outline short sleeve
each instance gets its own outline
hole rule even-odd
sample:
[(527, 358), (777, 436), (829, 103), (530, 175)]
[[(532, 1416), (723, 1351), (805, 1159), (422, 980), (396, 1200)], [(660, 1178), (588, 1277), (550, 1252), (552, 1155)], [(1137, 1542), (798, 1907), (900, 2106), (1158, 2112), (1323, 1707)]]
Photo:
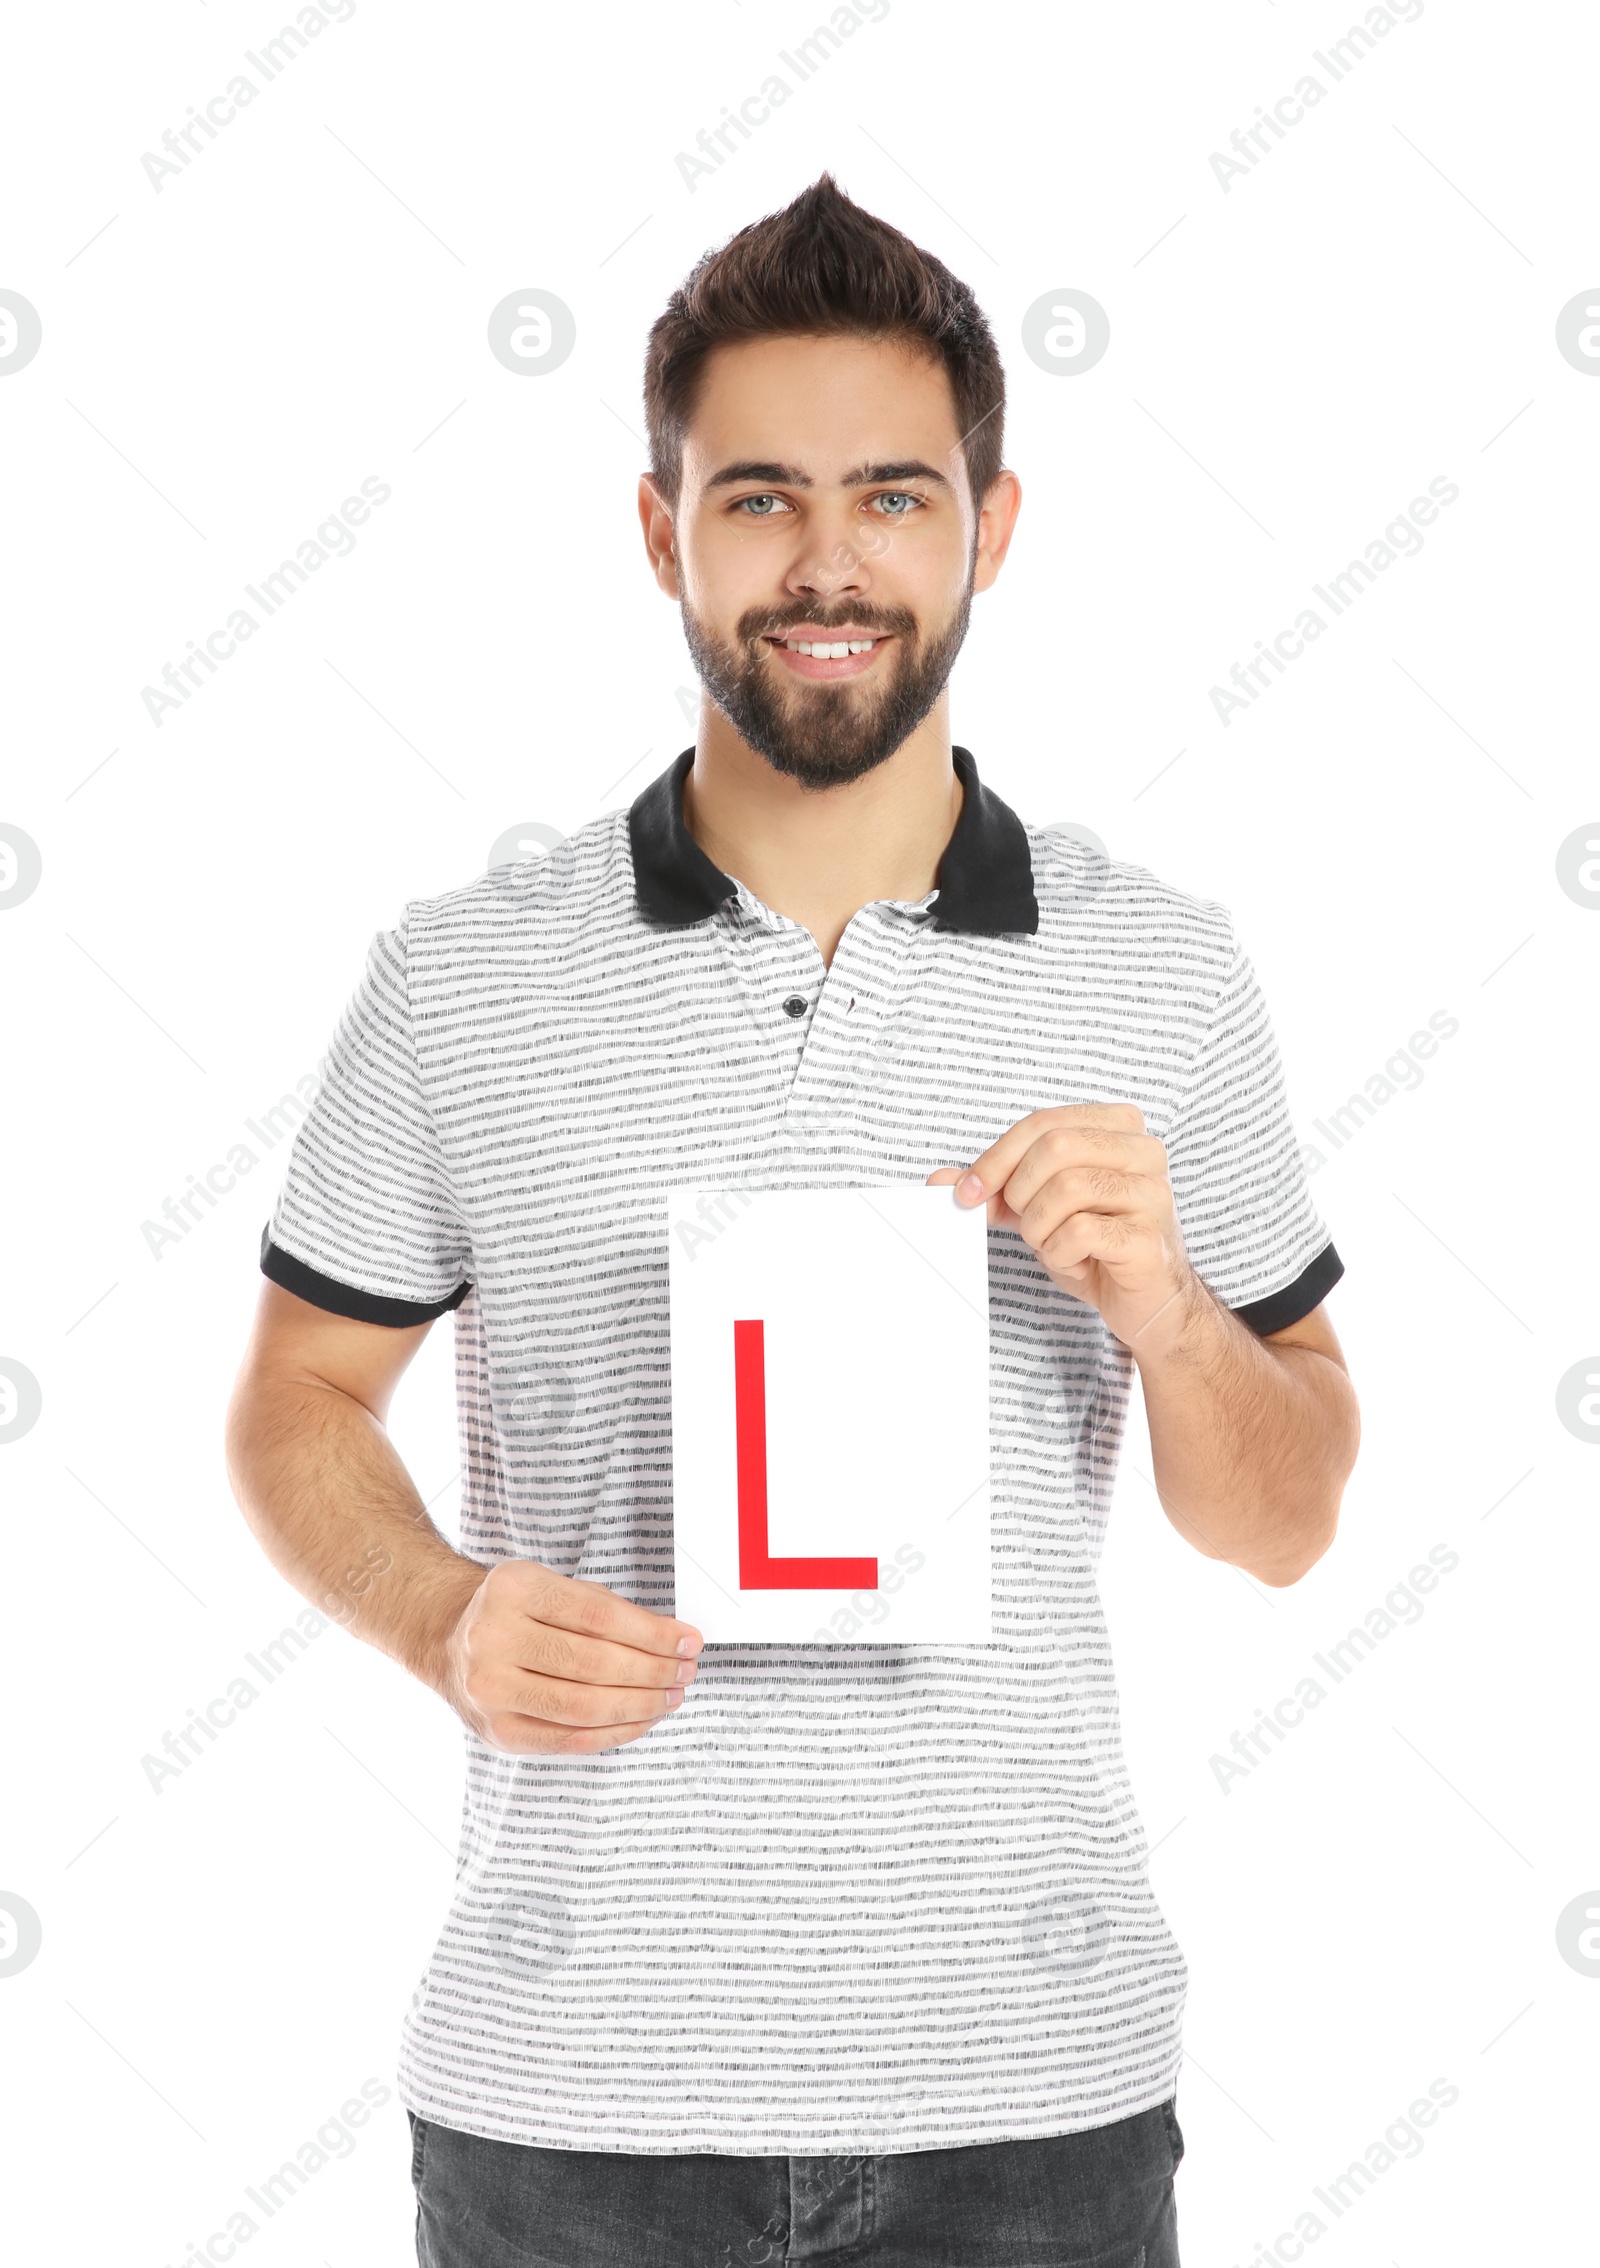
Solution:
[(1178, 1219), (1191, 1262), (1207, 1287), (1260, 1336), (1286, 1328), (1316, 1307), (1345, 1271), (1314, 1204), (1288, 1106), (1280, 1055), (1266, 1004), (1249, 957), (1235, 939), (1219, 999), (1165, 1142)]
[(405, 925), (374, 936), (362, 979), (342, 1014), (325, 1061), (322, 1082), (296, 1131), (280, 1194), (262, 1236), (262, 1273), (302, 1299), (336, 1314), (397, 1328), (428, 1321), (458, 1306), (472, 1288), (468, 1240), (451, 1197), (441, 1152), (422, 1088), (410, 1019)]

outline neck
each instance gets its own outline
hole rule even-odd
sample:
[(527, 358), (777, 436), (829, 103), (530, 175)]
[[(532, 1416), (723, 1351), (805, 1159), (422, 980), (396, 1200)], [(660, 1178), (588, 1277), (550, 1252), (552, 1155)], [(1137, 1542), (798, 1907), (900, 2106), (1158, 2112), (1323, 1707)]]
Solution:
[(694, 763), (684, 782), (683, 813), (689, 833), (720, 869), (741, 882), (767, 905), (810, 930), (829, 966), (847, 923), (862, 906), (880, 899), (918, 900), (934, 887), (937, 869), (961, 810), (963, 790), (952, 766), (947, 694), (892, 756), (858, 780), (817, 792), (776, 771), (737, 734), (722, 712), (703, 696)]

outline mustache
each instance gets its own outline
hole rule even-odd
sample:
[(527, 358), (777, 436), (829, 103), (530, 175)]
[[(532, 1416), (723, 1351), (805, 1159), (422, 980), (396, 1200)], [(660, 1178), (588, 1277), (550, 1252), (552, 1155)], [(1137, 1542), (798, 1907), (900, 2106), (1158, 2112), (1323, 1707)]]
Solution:
[(877, 634), (916, 637), (919, 626), (916, 618), (908, 609), (855, 604), (851, 605), (792, 607), (784, 610), (752, 609), (739, 619), (736, 635), (746, 644), (764, 636), (782, 635), (800, 625), (813, 625), (824, 630), (851, 625)]

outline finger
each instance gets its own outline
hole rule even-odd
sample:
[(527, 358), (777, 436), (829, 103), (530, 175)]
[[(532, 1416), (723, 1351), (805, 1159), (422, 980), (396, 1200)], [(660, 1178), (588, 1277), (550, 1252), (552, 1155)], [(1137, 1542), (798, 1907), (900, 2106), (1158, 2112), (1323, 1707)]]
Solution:
[[(953, 1187), (958, 1203), (970, 1210), (977, 1202), (976, 1191), (969, 1191), (964, 1197), (960, 1186), (968, 1174), (968, 1169), (959, 1167), (941, 1169), (928, 1177), (928, 1185)], [(986, 1217), (990, 1224), (1015, 1225), (1003, 1196), (993, 1193), (987, 1200)]]
[(535, 1561), (505, 1562), (491, 1572), (490, 1581), (498, 1586), (501, 1597), (538, 1622), (631, 1647), (652, 1655), (681, 1659), (698, 1653), (703, 1643), (700, 1632), (691, 1624), (636, 1605), (602, 1585), (566, 1577)]
[(1053, 1152), (1042, 1142), (1028, 1153), (1005, 1185), (1004, 1198), (1027, 1230), (1080, 1210), (1116, 1214), (1159, 1213), (1171, 1199), (1166, 1178), (1101, 1162), (1052, 1164)]
[(1135, 1105), (1122, 1103), (1097, 1103), (1062, 1106), (1031, 1113), (1009, 1129), (974, 1160), (957, 1187), (958, 1200), (973, 1203), (1003, 1188), (1027, 1151), (1041, 1136), (1057, 1128), (1071, 1127), (1092, 1135), (1097, 1129), (1114, 1135), (1142, 1134), (1144, 1127), (1143, 1112)]
[(509, 1754), (550, 1754), (595, 1753), (623, 1745), (652, 1730), (657, 1719), (616, 1724), (608, 1727), (578, 1728), (546, 1724), (524, 1717), (499, 1719), (487, 1735), (489, 1745)]
[(1039, 1258), (1051, 1269), (1070, 1274), (1092, 1261), (1111, 1262), (1125, 1254), (1139, 1233), (1129, 1216), (1082, 1210), (1068, 1214), (1034, 1246)]
[(697, 1673), (698, 1658), (665, 1657), (542, 1623), (532, 1622), (520, 1614), (509, 1636), (508, 1658), (512, 1666), (525, 1672), (582, 1684), (616, 1688), (658, 1688), (689, 1685)]
[(509, 1671), (503, 1676), (480, 1681), (472, 1696), (489, 1719), (525, 1718), (542, 1724), (572, 1728), (601, 1729), (629, 1723), (652, 1723), (679, 1707), (685, 1697), (682, 1688), (609, 1688)]

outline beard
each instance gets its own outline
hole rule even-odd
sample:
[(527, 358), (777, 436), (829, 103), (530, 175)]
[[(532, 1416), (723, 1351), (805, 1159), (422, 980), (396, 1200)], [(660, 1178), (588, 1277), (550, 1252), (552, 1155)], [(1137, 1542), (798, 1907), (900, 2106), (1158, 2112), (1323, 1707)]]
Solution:
[[(702, 685), (745, 741), (777, 771), (817, 791), (858, 780), (894, 754), (926, 716), (943, 691), (967, 631), (973, 592), (970, 573), (967, 588), (949, 624), (925, 641), (916, 617), (906, 609), (865, 605), (749, 609), (738, 621), (732, 641), (725, 641), (681, 599), (681, 615), (686, 642)], [(783, 666), (766, 653), (759, 642), (802, 624), (824, 629), (852, 626), (895, 640), (871, 676), (831, 683), (779, 678)]]

